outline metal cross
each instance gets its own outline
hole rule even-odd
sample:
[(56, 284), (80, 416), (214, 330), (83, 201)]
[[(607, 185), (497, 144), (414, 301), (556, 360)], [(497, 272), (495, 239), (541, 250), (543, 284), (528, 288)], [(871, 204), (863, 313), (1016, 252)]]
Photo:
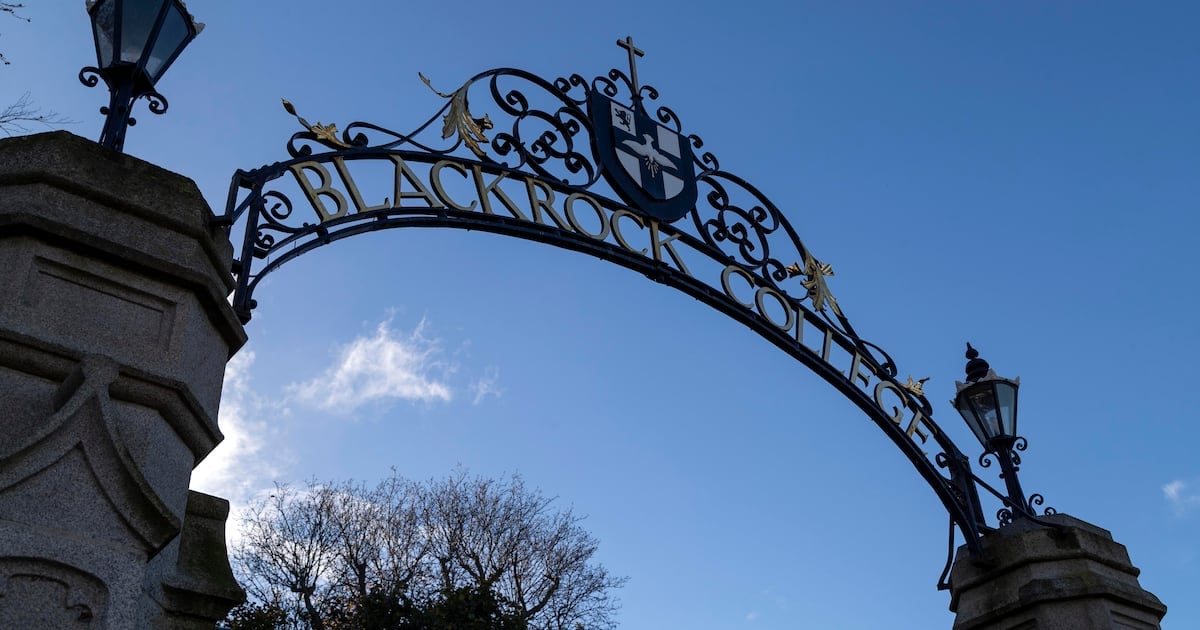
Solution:
[(631, 73), (632, 89), (634, 99), (640, 100), (639, 88), (636, 64), (636, 57), (644, 56), (644, 51), (636, 47), (631, 36), (627, 36), (624, 40), (617, 40), (617, 45), (628, 50), (629, 61)]

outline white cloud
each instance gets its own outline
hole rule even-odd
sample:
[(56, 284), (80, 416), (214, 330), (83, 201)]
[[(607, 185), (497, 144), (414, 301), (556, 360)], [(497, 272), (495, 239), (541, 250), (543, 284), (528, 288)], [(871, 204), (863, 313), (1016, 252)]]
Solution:
[(1200, 494), (1187, 482), (1177, 479), (1166, 484), (1161, 488), (1164, 496), (1178, 514), (1182, 514), (1187, 511), (1200, 507)]
[(746, 614), (745, 619), (748, 622), (753, 622), (759, 618), (760, 614), (758, 611), (752, 611)]
[[(440, 340), (426, 336), (424, 320), (407, 334), (393, 330), (390, 317), (378, 324), (372, 333), (359, 337), (337, 350), (335, 361), (317, 379), (287, 386), (285, 395), (268, 398), (252, 390), (251, 374), (256, 354), (245, 349), (227, 363), (218, 420), (224, 439), (192, 473), (191, 488), (230, 500), (231, 511), (227, 524), (227, 537), (232, 545), (240, 536), (240, 520), (247, 506), (275, 491), (273, 483), (293, 464), (289, 450), (275, 445), (286, 444), (280, 424), (266, 422), (290, 415), (288, 403), (302, 403), (326, 410), (349, 412), (369, 402), (399, 399), (424, 402), (451, 401), (454, 389), (445, 381), (455, 372), (454, 366), (442, 360)], [(499, 369), (492, 367), (469, 387), (477, 404), (487, 396), (500, 396)]]
[(492, 366), (487, 368), (483, 376), (471, 384), (470, 388), (474, 395), (473, 404), (478, 405), (489, 395), (499, 398), (504, 393), (504, 389), (499, 385), (499, 367)]
[(390, 317), (378, 325), (373, 335), (358, 337), (339, 350), (337, 360), (320, 376), (310, 381), (291, 385), (287, 388), (297, 401), (313, 405), (322, 410), (349, 413), (367, 403), (396, 399), (426, 402), (451, 401), (452, 394), (450, 386), (429, 374), (437, 370), (447, 373), (451, 369), (440, 360), (441, 354), (439, 339), (424, 336), (425, 321), (420, 322), (410, 334), (404, 335), (392, 330)]
[[(267, 422), (255, 418), (277, 416), (278, 412), (251, 390), (249, 374), (255, 360), (254, 352), (244, 351), (230, 360), (226, 367), (218, 424), (225, 438), (193, 471), (191, 482), (192, 489), (229, 499), (235, 511), (278, 474), (278, 462), (285, 456), (283, 452), (265, 448), (272, 442)], [(232, 514), (229, 521), (232, 530), (237, 521)]]

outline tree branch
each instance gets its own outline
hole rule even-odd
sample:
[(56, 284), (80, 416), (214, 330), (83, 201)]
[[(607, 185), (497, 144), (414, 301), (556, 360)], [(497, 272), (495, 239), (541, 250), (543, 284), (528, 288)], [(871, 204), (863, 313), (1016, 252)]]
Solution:
[(39, 125), (47, 127), (68, 124), (74, 124), (75, 122), (53, 111), (44, 111), (33, 102), (29, 92), (25, 92), (17, 100), (0, 110), (0, 129), (6, 136), (11, 136), (15, 133), (27, 133), (31, 131), (29, 125)]
[[(30, 19), (16, 14), (16, 11), (25, 7), (22, 3), (0, 2), (0, 14), (8, 14), (15, 18), (29, 23)], [(0, 51), (0, 62), (4, 65), (11, 65), (5, 56)]]

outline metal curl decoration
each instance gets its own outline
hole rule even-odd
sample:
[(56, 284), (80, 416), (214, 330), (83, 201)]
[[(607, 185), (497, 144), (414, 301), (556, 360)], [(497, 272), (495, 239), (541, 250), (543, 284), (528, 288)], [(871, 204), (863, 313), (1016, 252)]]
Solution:
[[(279, 225), (281, 229), (292, 229), (283, 224), (293, 214), (293, 206), (291, 200), (286, 196), (276, 191), (270, 191), (263, 194), (263, 199), (277, 199), (276, 203), (267, 208), (267, 213), (265, 217), (274, 224)], [(283, 207), (283, 211), (278, 210)]]
[(607, 78), (601, 77), (596, 77), (593, 81), (593, 86), (600, 84), (604, 85), (603, 91), (606, 96), (613, 97), (617, 96), (620, 91), (617, 87), (617, 80), (625, 85), (627, 91), (633, 96), (638, 96), (636, 89), (632, 80), (621, 70), (614, 68), (607, 73)]
[[(257, 203), (266, 211), (259, 215), (266, 223), (255, 232), (254, 246), (264, 255), (276, 245), (276, 238), (272, 231), (282, 233), (295, 233), (306, 228), (303, 226), (296, 227), (287, 225), (286, 220), (293, 214), (293, 205), (290, 199), (285, 195), (276, 191), (269, 191), (264, 193)], [(274, 199), (275, 203), (267, 205), (268, 199)]]
[(78, 78), (82, 85), (91, 88), (96, 87), (102, 80), (108, 88), (109, 96), (109, 103), (98, 109), (106, 118), (99, 140), (100, 145), (122, 152), (127, 129), (136, 125), (138, 121), (131, 114), (138, 99), (146, 99), (149, 111), (156, 115), (165, 114), (169, 107), (169, 103), (165, 96), (155, 90), (152, 82), (140, 67), (131, 66), (127, 64), (116, 64), (103, 69), (93, 66), (85, 66), (79, 71)]
[[(704, 152), (694, 157), (695, 164), (703, 174), (720, 170), (719, 163), (715, 155), (710, 152)], [(701, 149), (704, 145), (703, 140), (697, 135), (692, 134), (687, 137), (694, 149)]]
[(726, 249), (722, 246), (727, 243), (733, 247), (733, 251), (727, 250), (729, 259), (743, 263), (766, 281), (771, 277), (766, 268), (773, 265), (777, 270), (787, 267), (782, 261), (770, 258), (770, 247), (768, 237), (780, 227), (781, 215), (767, 210), (763, 204), (755, 204), (748, 209), (733, 202), (725, 184), (731, 176), (718, 172), (696, 178), (701, 182), (711, 187), (711, 191), (702, 197), (716, 213), (712, 218), (704, 219), (698, 210), (692, 212), (692, 216), (696, 229), (708, 244), (717, 249)]
[[(510, 168), (527, 167), (541, 177), (553, 178), (570, 185), (589, 189), (600, 178), (600, 168), (592, 161), (590, 150), (584, 151), (582, 147), (590, 147), (590, 141), (580, 137), (591, 138), (590, 122), (586, 113), (574, 99), (557, 89), (558, 83), (549, 83), (532, 75), (515, 75), (542, 88), (543, 93), (552, 95), (557, 102), (553, 112), (534, 108), (526, 94), (516, 89), (508, 89), (501, 100), (499, 82), (506, 75), (494, 74), (489, 79), (489, 89), (502, 111), (512, 117), (511, 129), (504, 134), (506, 145), (519, 158), (517, 162), (504, 164)], [(563, 170), (555, 172), (554, 165)], [(584, 178), (574, 177), (582, 173)]]
[(141, 95), (148, 100), (148, 110), (157, 115), (161, 115), (165, 113), (169, 106), (167, 99), (160, 93), (156, 91), (149, 91)]
[[(659, 106), (656, 111), (656, 117), (658, 121), (667, 125), (675, 132), (682, 132), (682, 125), (680, 120), (673, 110), (665, 106)], [(657, 98), (657, 91), (654, 97)]]
[(270, 251), (274, 246), (276, 241), (275, 236), (260, 229), (255, 235), (254, 245), (262, 252)]
[(578, 105), (582, 105), (586, 102), (586, 98), (588, 83), (586, 79), (578, 74), (572, 74), (565, 78), (561, 77), (554, 80), (553, 84), (556, 89), (565, 96), (569, 97), (570, 94), (576, 87), (584, 89), (584, 98), (573, 101)]
[[(126, 105), (132, 108), (132, 103), (139, 99), (144, 98), (148, 101), (148, 110), (157, 115), (164, 115), (170, 105), (165, 96), (155, 90), (143, 88), (139, 91), (130, 92), (130, 102)], [(89, 88), (96, 87), (105, 76), (104, 71), (94, 66), (86, 66), (81, 69), (78, 75), (78, 79), (81, 84)], [(109, 106), (100, 106), (100, 113), (107, 115), (111, 110)], [(136, 121), (131, 118), (128, 125), (135, 125)]]
[(81, 69), (78, 76), (80, 82), (85, 86), (91, 88), (99, 84), (101, 77), (99, 68), (89, 66)]
[[(1045, 501), (1044, 497), (1039, 493), (1033, 493), (1028, 500), (1030, 506), (1035, 508), (1043, 505)], [(1042, 510), (1042, 515), (1047, 516), (1057, 514), (1057, 509), (1048, 506)]]
[(650, 85), (643, 85), (636, 91), (637, 98), (647, 98), (650, 100), (657, 100), (659, 97), (659, 93), (656, 88)]
[[(1062, 525), (1040, 519), (1036, 508), (1044, 504), (1044, 497), (1038, 493), (1032, 494), (1027, 498), (1021, 495), (1005, 495), (974, 474), (970, 473), (971, 481), (1004, 504), (995, 514), (1001, 526), (1012, 523), (1017, 518), (1027, 519), (1041, 526), (1061, 531)], [(1052, 507), (1047, 507), (1042, 512), (1041, 516), (1049, 516), (1057, 514), (1057, 510)], [(991, 464), (983, 461), (981, 455), (981, 463), (985, 468)], [(949, 458), (938, 457), (939, 463)], [(989, 452), (983, 455), (993, 455)], [(1004, 478), (1004, 472), (999, 477)]]
[[(435, 151), (434, 149), (415, 140), (411, 137), (367, 122), (355, 122), (348, 125), (341, 135), (340, 143), (351, 147), (360, 148), (400, 146), (409, 145), (419, 150)], [(437, 114), (422, 126), (412, 133), (419, 134), (435, 122)], [(370, 134), (374, 134), (385, 137), (383, 140), (372, 141)], [(445, 105), (439, 113), (449, 110), (449, 105)]]

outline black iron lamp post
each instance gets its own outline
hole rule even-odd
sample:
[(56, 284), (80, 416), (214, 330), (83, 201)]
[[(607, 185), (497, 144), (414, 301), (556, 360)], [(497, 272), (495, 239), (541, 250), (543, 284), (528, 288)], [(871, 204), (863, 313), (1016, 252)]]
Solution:
[(130, 115), (132, 106), (138, 98), (148, 98), (150, 112), (163, 114), (168, 106), (166, 99), (155, 90), (155, 85), (179, 54), (203, 28), (203, 24), (196, 23), (181, 0), (88, 0), (87, 7), (93, 27), (98, 67), (84, 67), (78, 78), (89, 87), (94, 87), (102, 78), (110, 90), (110, 104), (99, 111), (107, 117), (100, 139), (102, 145), (121, 151), (127, 127), (137, 123)]
[(998, 376), (985, 360), (979, 358), (979, 352), (967, 343), (966, 383), (957, 382), (954, 405), (985, 450), (980, 459), (980, 464), (985, 467), (990, 466), (989, 456), (994, 456), (999, 463), (1007, 491), (1007, 501), (1011, 509), (1001, 510), (1001, 522), (1032, 513), (1032, 508), (1021, 487), (1017, 474), (1021, 460), (1018, 451), (1024, 451), (1027, 445), (1026, 439), (1017, 435), (1017, 403), (1019, 379), (1010, 379)]

